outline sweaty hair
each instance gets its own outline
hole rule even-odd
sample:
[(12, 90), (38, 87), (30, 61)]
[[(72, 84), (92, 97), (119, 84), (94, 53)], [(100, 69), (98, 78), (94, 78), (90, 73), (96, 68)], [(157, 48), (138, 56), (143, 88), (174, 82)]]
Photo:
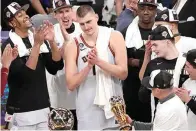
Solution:
[(81, 5), (77, 10), (76, 15), (81, 18), (85, 17), (89, 12), (94, 13), (95, 13), (92, 7), (88, 5)]

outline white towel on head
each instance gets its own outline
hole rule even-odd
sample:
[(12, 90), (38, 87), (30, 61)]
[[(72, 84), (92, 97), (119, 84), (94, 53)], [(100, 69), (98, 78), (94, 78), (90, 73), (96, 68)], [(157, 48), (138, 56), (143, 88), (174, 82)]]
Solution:
[[(107, 73), (97, 66), (96, 67), (96, 79), (97, 83), (96, 90), (96, 95), (94, 100), (94, 104), (98, 105), (99, 106), (103, 109), (105, 113), (106, 119), (108, 119), (114, 116), (114, 115), (111, 111), (111, 106), (109, 102), (109, 100), (115, 93), (114, 89), (114, 84), (111, 75)], [(109, 60), (108, 47), (111, 33), (113, 30), (114, 29), (110, 28), (99, 26), (99, 31), (97, 39), (96, 46), (98, 54), (98, 57), (103, 60), (107, 62), (109, 62)]]
[[(14, 44), (15, 45), (19, 46), (18, 47), (18, 52), (20, 57), (27, 56), (29, 56), (31, 51), (31, 49), (27, 49), (21, 37), (11, 30), (9, 33), (9, 36), (11, 40)], [(29, 29), (28, 34), (29, 40), (33, 48), (34, 42), (34, 36), (33, 34)], [(48, 53), (49, 51), (46, 45), (47, 44), (42, 44), (40, 48), (40, 53)]]
[(126, 33), (125, 40), (127, 48), (131, 48), (135, 47), (137, 49), (141, 48), (144, 44), (143, 39), (142, 41), (141, 35), (138, 24), (139, 20), (139, 17), (137, 16), (128, 27)]

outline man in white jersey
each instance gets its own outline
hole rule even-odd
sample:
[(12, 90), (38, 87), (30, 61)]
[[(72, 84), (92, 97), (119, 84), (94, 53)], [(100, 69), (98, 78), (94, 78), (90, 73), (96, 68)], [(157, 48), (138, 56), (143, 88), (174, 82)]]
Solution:
[[(55, 35), (55, 39), (58, 46), (61, 50), (61, 52), (63, 57), (64, 49), (69, 40), (78, 35), (82, 32), (80, 27), (78, 23), (74, 22), (73, 21), (73, 15), (72, 6), (69, 1), (70, 0), (53, 0), (53, 4), (54, 14), (57, 19), (60, 22), (54, 25)], [(65, 108), (71, 110), (74, 115), (75, 116), (76, 116), (75, 109), (76, 108), (75, 103), (75, 101), (76, 91), (70, 92), (66, 86), (65, 79), (65, 74), (64, 69), (65, 71), (64, 67), (63, 69), (58, 71), (57, 74), (52, 76), (48, 74), (47, 80), (49, 91), (50, 99), (52, 108), (59, 108), (57, 107)], [(77, 129), (77, 121), (76, 117), (75, 118), (75, 124), (73, 130)]]
[(142, 80), (142, 85), (153, 91), (152, 92), (153, 96), (158, 98), (159, 100), (158, 104), (156, 108), (156, 113), (154, 119), (152, 123), (144, 123), (132, 120), (132, 119), (128, 117), (128, 120), (135, 129), (136, 130), (156, 130), (154, 131), (161, 130), (187, 130), (188, 126), (186, 111), (185, 105), (183, 103), (173, 92), (173, 75), (172, 75), (166, 71), (156, 70), (154, 70), (151, 74), (150, 76), (146, 77)]
[(76, 104), (76, 108), (78, 123), (78, 130), (100, 130), (106, 128), (115, 126), (115, 120), (114, 115), (111, 111), (111, 108), (109, 103), (109, 99), (113, 96), (117, 95), (122, 97), (122, 87), (119, 79), (124, 80), (127, 76), (127, 60), (125, 43), (122, 35), (118, 32), (106, 27), (100, 26), (97, 25), (98, 17), (90, 6), (86, 5), (83, 5), (78, 8), (76, 15), (79, 24), (84, 33), (77, 37), (72, 43), (67, 45), (65, 55), (65, 69), (67, 86), (71, 90), (77, 89)]
[(188, 129), (191, 130), (196, 130), (196, 123), (195, 125), (196, 119), (196, 49), (192, 49), (194, 50), (190, 50), (186, 55), (186, 66), (185, 68), (188, 73), (190, 78), (186, 80), (184, 84), (183, 85), (184, 88), (177, 88), (176, 90), (176, 94), (180, 97), (182, 101), (186, 103), (187, 107), (188, 119)]

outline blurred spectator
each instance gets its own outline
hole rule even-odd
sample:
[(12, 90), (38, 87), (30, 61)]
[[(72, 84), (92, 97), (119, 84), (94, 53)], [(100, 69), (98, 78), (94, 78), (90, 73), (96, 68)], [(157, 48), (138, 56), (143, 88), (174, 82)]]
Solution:
[[(46, 14), (46, 12), (43, 7), (43, 2), (42, 4), (41, 1), (41, 0), (30, 0), (32, 6), (36, 11), (38, 14)], [(42, 1), (42, 2), (44, 1), (43, 0)]]
[(123, 4), (124, 0), (115, 0), (115, 6), (116, 4), (115, 8), (117, 17), (120, 15), (123, 10)]
[(126, 8), (124, 9), (118, 17), (117, 20), (117, 25), (116, 30), (120, 31), (121, 33), (127, 26), (128, 28), (128, 26), (132, 21), (136, 15), (137, 10), (137, 6), (138, 0), (126, 0), (125, 3)]
[(104, 6), (102, 12), (102, 17), (103, 15), (102, 21), (104, 21), (108, 24), (106, 25), (114, 26), (112, 27), (116, 26), (116, 19), (117, 17), (115, 9), (116, 4), (115, 6), (115, 0), (105, 0), (104, 2)]
[(195, 31), (196, 27), (196, 20), (195, 22), (196, 16), (196, 10), (195, 12), (196, 4), (196, 0), (177, 0), (177, 1), (173, 9), (175, 9), (179, 15), (179, 19), (182, 20), (187, 21), (187, 20), (191, 22), (184, 22), (179, 24), (179, 32), (184, 36), (186, 36), (196, 38), (196, 35)]
[(162, 7), (166, 7), (170, 9), (171, 9), (173, 5), (171, 4), (173, 3), (172, 0), (158, 0), (158, 3), (160, 3), (164, 6)]

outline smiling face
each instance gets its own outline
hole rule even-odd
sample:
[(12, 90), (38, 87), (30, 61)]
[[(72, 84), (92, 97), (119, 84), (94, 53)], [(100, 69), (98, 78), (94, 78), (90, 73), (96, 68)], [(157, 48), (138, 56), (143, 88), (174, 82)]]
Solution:
[(98, 15), (92, 12), (87, 13), (84, 17), (81, 17), (83, 18), (77, 16), (77, 20), (80, 25), (80, 26), (82, 30), (85, 34), (90, 36), (94, 34), (96, 31), (98, 24), (97, 25), (98, 19)]
[(151, 41), (152, 47), (151, 48), (154, 53), (155, 51), (155, 53), (157, 56), (158, 57), (164, 58), (166, 56), (168, 48), (167, 41), (168, 40), (153, 40)]
[(193, 80), (196, 80), (196, 68), (195, 68), (187, 61), (185, 66), (185, 70), (189, 73), (189, 77)]
[(8, 24), (14, 28), (23, 29), (29, 29), (32, 25), (31, 21), (30, 21), (29, 17), (24, 10), (19, 11), (17, 14), (16, 14), (12, 20), (13, 21), (8, 22), (10, 23)]
[(70, 28), (71, 24), (72, 26), (73, 19), (72, 14), (73, 16), (72, 8), (70, 7), (64, 7), (66, 8), (62, 8), (56, 11), (55, 13), (55, 17), (62, 20), (63, 24), (66, 29)]
[(154, 22), (156, 11), (156, 6), (146, 5), (138, 5), (138, 14), (140, 22), (145, 24), (149, 24), (153, 22)]

